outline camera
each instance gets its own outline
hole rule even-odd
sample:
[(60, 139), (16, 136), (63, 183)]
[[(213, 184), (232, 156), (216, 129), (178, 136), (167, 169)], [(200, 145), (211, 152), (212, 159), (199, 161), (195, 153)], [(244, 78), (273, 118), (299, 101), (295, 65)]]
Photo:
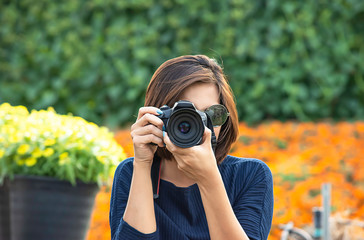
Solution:
[(159, 109), (163, 112), (158, 116), (163, 122), (167, 133), (172, 142), (177, 146), (183, 148), (188, 148), (197, 145), (201, 144), (205, 126), (209, 128), (212, 132), (211, 139), (211, 145), (214, 150), (216, 146), (216, 137), (214, 133), (213, 125), (209, 116), (209, 115), (204, 112), (200, 111), (196, 109), (193, 103), (183, 100), (179, 100), (181, 101), (176, 102), (172, 108), (171, 108), (166, 105), (163, 106)]

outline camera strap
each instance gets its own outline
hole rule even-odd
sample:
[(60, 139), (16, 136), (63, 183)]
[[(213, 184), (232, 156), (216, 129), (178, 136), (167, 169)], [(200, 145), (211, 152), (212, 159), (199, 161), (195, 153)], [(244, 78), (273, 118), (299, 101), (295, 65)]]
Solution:
[[(154, 199), (158, 199), (159, 195), (160, 182), (161, 166), (162, 161), (161, 161), (160, 157), (156, 154), (154, 154), (153, 161), (151, 169), (151, 174), (153, 193), (153, 197)], [(211, 131), (211, 142), (212, 148), (215, 154), (215, 151), (217, 143), (216, 136), (214, 132), (214, 129), (210, 118), (206, 113), (207, 118), (208, 118), (207, 122), (207, 126)]]
[(159, 197), (160, 178), (161, 171), (161, 164), (162, 162), (159, 156), (156, 155), (158, 154), (154, 154), (153, 162), (152, 165), (151, 170), (151, 174), (153, 193), (153, 198), (156, 199)]
[(215, 135), (213, 126), (210, 116), (207, 114), (206, 113), (207, 119), (207, 126), (211, 131), (211, 142), (212, 148), (215, 154), (216, 145), (217, 145), (216, 135)]

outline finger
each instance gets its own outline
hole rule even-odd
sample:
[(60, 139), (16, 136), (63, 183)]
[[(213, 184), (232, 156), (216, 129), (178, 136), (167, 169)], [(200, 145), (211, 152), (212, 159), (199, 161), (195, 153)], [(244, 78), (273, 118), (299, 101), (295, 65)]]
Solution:
[[(135, 139), (152, 134), (160, 139), (158, 146), (163, 147), (164, 147), (163, 137), (163, 133), (162, 130), (151, 124), (150, 124), (143, 127), (137, 128), (132, 131), (131, 132), (131, 136), (133, 140), (134, 143), (135, 141)], [(155, 141), (154, 142), (155, 144)]]
[(169, 137), (167, 132), (163, 131), (164, 138), (163, 139), (164, 142), (168, 151), (170, 151), (172, 153), (176, 151), (177, 146), (174, 145), (171, 141)]
[(161, 138), (156, 136), (152, 134), (148, 134), (148, 135), (139, 136), (134, 138), (133, 141), (136, 146), (139, 146), (153, 143), (154, 144), (159, 146), (162, 147), (164, 146), (163, 141)]
[(211, 139), (212, 131), (208, 128), (205, 126), (205, 129), (203, 137), (203, 145), (211, 145)]
[(136, 119), (139, 119), (144, 116), (144, 115), (148, 113), (150, 114), (159, 115), (158, 110), (160, 111), (159, 109), (155, 107), (150, 107), (150, 106), (148, 107), (142, 107), (140, 108), (138, 114), (138, 118)]
[(184, 155), (188, 153), (190, 148), (183, 148), (179, 147), (173, 143), (169, 137), (167, 132), (164, 132), (164, 136), (163, 140), (166, 146), (167, 150), (171, 152), (172, 154), (175, 153), (182, 155)]
[(141, 136), (145, 135), (152, 134), (162, 139), (163, 139), (163, 134), (162, 130), (161, 130), (157, 127), (151, 124), (138, 128), (135, 129), (131, 132), (132, 138), (136, 136)]
[(162, 130), (163, 125), (163, 121), (161, 119), (154, 115), (149, 113), (146, 113), (132, 125), (131, 130), (133, 130), (137, 128), (143, 127), (147, 125), (151, 124), (157, 127)]

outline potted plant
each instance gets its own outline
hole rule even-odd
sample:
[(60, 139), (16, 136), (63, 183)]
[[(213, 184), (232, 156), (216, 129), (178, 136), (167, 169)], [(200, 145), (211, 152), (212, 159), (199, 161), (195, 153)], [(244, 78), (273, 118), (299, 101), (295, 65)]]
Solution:
[(69, 115), (59, 115), (52, 109), (28, 112), (24, 106), (13, 106), (4, 102), (0, 107), (0, 239), (14, 240), (21, 239), (85, 239), (95, 198), (100, 186), (109, 180), (117, 165), (125, 156), (122, 147), (114, 140), (113, 135), (108, 129), (86, 121), (82, 118)]

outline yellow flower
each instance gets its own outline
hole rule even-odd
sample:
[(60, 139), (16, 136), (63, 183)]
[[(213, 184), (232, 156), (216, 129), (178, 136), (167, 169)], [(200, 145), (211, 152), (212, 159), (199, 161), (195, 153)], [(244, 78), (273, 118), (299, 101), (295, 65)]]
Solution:
[(105, 163), (107, 159), (107, 157), (105, 156), (97, 156), (97, 159), (100, 163), (105, 164)]
[(37, 158), (38, 158), (42, 156), (42, 152), (41, 149), (37, 147), (37, 149), (36, 147), (32, 153), (32, 157)]
[(69, 163), (70, 161), (69, 155), (68, 152), (66, 152), (62, 153), (59, 157), (59, 165), (63, 165)]
[(16, 133), (17, 134), (11, 135), (9, 137), (9, 142), (12, 143), (16, 143), (20, 141), (21, 139), (20, 134)]
[(30, 167), (35, 165), (37, 161), (36, 158), (32, 157), (25, 159), (25, 165), (29, 167)]
[(46, 139), (44, 143), (45, 146), (51, 146), (55, 144), (56, 142), (56, 140), (54, 139)]
[(25, 164), (25, 161), (18, 156), (15, 156), (15, 160), (17, 165), (21, 166)]
[(62, 159), (68, 158), (69, 156), (68, 152), (63, 152), (65, 153), (60, 154), (59, 158)]
[(28, 144), (21, 144), (17, 150), (17, 153), (21, 155), (23, 155), (27, 153), (29, 151), (30, 147)]
[(29, 113), (26, 107), (21, 105), (19, 106), (14, 107), (14, 108), (17, 112), (19, 115), (27, 115)]
[(46, 148), (43, 152), (44, 153), (42, 153), (44, 157), (48, 157), (54, 154), (54, 149), (50, 148)]
[(115, 173), (117, 167), (115, 166), (111, 166), (109, 170), (109, 176), (112, 177), (113, 177), (113, 176)]
[(0, 149), (0, 158), (2, 158), (5, 154), (5, 150), (4, 149)]

